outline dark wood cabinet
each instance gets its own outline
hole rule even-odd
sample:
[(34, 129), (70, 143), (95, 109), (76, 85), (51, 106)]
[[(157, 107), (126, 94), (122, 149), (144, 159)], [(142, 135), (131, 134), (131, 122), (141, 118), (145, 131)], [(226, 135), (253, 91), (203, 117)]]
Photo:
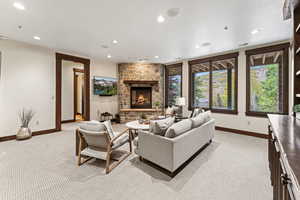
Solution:
[(268, 115), (270, 123), (268, 128), (269, 132), (268, 145), (268, 157), (269, 163), (271, 184), (273, 187), (273, 200), (299, 200), (300, 195), (298, 178), (300, 178), (300, 120), (298, 120), (293, 117), (285, 115)]

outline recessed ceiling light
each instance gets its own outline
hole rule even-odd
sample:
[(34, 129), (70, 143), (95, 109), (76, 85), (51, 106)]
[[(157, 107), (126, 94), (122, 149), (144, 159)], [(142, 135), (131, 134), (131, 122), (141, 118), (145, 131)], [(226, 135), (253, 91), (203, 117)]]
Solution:
[(38, 36), (37, 36), (32, 37), (36, 40), (40, 40), (42, 39)]
[(251, 31), (251, 34), (254, 35), (260, 32), (262, 30), (260, 29), (255, 29)]
[(110, 48), (106, 45), (101, 45), (101, 47), (105, 49)]
[(158, 57), (160, 56), (155, 56), (156, 59), (160, 58)]
[(197, 44), (196, 46), (195, 44), (195, 48), (198, 49), (201, 47)]
[(113, 40), (112, 42), (113, 44), (117, 44), (119, 42), (117, 40)]
[(19, 2), (15, 2), (13, 5), (15, 8), (21, 10), (25, 10), (25, 6)]
[(107, 56), (107, 58), (111, 58), (112, 57), (109, 53)]
[(212, 45), (211, 44), (210, 42), (206, 42), (202, 44), (203, 47), (208, 46)]
[(163, 23), (165, 20), (165, 18), (161, 15), (160, 14), (157, 18), (157, 22), (159, 23)]
[(167, 15), (170, 17), (174, 17), (178, 16), (180, 12), (180, 8), (172, 8), (167, 11)]

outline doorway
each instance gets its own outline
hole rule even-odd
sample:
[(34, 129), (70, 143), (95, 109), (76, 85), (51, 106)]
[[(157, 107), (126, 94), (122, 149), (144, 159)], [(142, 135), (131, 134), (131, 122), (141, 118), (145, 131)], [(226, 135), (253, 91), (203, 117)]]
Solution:
[(83, 112), (84, 114), (84, 101), (83, 101), (85, 93), (84, 92), (84, 71), (83, 69), (73, 68), (73, 77), (74, 85), (73, 83), (74, 94), (73, 98), (74, 102), (74, 121), (83, 121), (84, 119)]
[[(78, 110), (81, 110), (81, 117), (85, 120), (90, 120), (90, 64), (90, 60), (88, 59), (78, 57), (64, 54), (56, 53), (56, 130), (60, 132), (62, 122), (75, 121)], [(62, 94), (63, 90), (63, 68), (64, 62), (72, 62), (82, 67), (74, 67), (80, 69), (81, 71), (83, 82), (82, 90), (81, 109), (74, 106), (79, 104), (77, 98), (74, 98), (74, 94), (70, 95), (68, 96), (72, 96), (74, 105), (72, 108), (73, 112), (72, 113), (72, 119), (63, 119), (62, 115), (66, 113), (65, 109), (63, 110), (63, 96)], [(76, 75), (75, 71), (72, 67), (73, 73), (74, 74), (70, 76), (74, 79), (74, 81), (70, 84), (73, 85), (73, 89), (71, 89), (73, 93), (75, 92), (75, 88), (74, 84), (78, 84), (78, 82), (75, 83), (74, 76)], [(68, 89), (67, 91), (71, 92)]]

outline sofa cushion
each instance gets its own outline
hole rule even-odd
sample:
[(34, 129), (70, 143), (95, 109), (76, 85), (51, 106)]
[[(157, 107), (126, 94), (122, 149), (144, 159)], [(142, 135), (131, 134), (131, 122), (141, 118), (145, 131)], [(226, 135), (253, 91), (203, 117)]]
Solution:
[(171, 127), (170, 126), (166, 132), (165, 137), (172, 138), (174, 138), (192, 129), (192, 123), (191, 119), (186, 119), (184, 120), (183, 120), (177, 123), (174, 123)]
[(87, 131), (98, 132), (102, 132), (106, 131), (106, 129), (103, 123), (101, 123), (97, 121), (87, 121), (80, 123), (79, 127), (81, 127), (79, 128)]
[(150, 121), (149, 131), (153, 133), (154, 134), (164, 136), (167, 129), (174, 123), (175, 119), (174, 117), (168, 117), (168, 118), (160, 120)]

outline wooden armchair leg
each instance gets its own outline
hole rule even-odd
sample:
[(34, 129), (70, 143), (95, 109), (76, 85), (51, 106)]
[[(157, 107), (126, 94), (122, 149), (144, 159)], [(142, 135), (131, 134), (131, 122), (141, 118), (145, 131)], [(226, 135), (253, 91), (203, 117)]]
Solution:
[(110, 163), (111, 155), (111, 151), (109, 151), (108, 153), (107, 151), (106, 162), (106, 173), (107, 175), (110, 171)]
[(81, 164), (81, 154), (79, 152), (78, 159), (78, 166), (82, 165)]

